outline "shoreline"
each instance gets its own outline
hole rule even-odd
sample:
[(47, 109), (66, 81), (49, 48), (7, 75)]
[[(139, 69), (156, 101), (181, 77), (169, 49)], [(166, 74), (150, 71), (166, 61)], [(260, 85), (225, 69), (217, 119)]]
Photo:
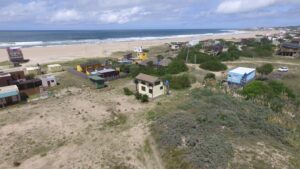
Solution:
[[(110, 41), (98, 43), (73, 44), (67, 45), (38, 46), (22, 48), (23, 53), (25, 59), (30, 59), (30, 62), (26, 63), (21, 66), (25, 67), (30, 65), (51, 63), (60, 62), (64, 62), (84, 58), (109, 57), (113, 53), (123, 51), (132, 51), (135, 47), (142, 46), (145, 48), (149, 48), (155, 46), (157, 46), (176, 41), (177, 42), (195, 41), (199, 41), (213, 39), (217, 39), (232, 40), (244, 38), (252, 38), (258, 35), (262, 35), (279, 33), (275, 30), (263, 30), (261, 31), (248, 31), (240, 33), (230, 32), (208, 35), (193, 35), (186, 37), (164, 38), (159, 39), (141, 40), (119, 41)], [(8, 60), (6, 49), (0, 49), (0, 63)]]

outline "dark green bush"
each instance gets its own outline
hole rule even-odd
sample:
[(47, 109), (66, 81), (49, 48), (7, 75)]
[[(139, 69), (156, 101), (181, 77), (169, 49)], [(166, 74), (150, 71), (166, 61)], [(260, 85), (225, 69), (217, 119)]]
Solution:
[(123, 88), (124, 93), (126, 96), (130, 96), (134, 94), (129, 88), (125, 87), (126, 88)]
[(204, 80), (216, 80), (216, 77), (214, 73), (207, 73), (205, 77), (204, 76)]
[(143, 103), (149, 102), (149, 98), (148, 95), (142, 95), (141, 100), (142, 104)]
[(274, 68), (272, 64), (265, 64), (260, 67), (256, 68), (257, 72), (263, 75), (267, 75), (273, 72)]
[(205, 62), (204, 63), (200, 65), (200, 68), (207, 70), (214, 71), (222, 71), (227, 70), (227, 66), (219, 61), (213, 60)]
[(168, 65), (167, 69), (167, 73), (170, 74), (176, 74), (187, 71), (188, 69), (188, 68), (183, 60), (175, 59)]
[(137, 92), (136, 94), (135, 92), (135, 97), (138, 101), (139, 100), (143, 97), (142, 96), (141, 94)]
[(167, 75), (162, 79), (167, 80), (170, 82), (170, 88), (178, 90), (183, 89), (189, 88), (191, 85), (191, 80), (188, 74), (184, 74), (182, 75), (178, 75), (170, 76), (172, 75)]

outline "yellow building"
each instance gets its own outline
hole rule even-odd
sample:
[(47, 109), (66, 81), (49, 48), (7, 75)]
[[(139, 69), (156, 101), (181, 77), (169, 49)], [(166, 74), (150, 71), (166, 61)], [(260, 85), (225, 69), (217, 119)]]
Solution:
[(137, 55), (138, 59), (142, 61), (144, 61), (148, 59), (148, 52), (139, 52)]
[(79, 72), (86, 73), (84, 74), (90, 75), (90, 72), (92, 72), (103, 67), (103, 64), (101, 63), (84, 63), (86, 64), (81, 64), (77, 65), (76, 70)]

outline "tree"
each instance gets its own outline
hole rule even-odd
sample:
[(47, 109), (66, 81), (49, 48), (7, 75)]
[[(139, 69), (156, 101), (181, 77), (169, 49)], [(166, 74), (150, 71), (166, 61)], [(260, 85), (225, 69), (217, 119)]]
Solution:
[(273, 70), (274, 68), (272, 64), (265, 64), (260, 67), (256, 68), (257, 72), (263, 75), (269, 75), (272, 71), (273, 73)]
[(187, 71), (188, 69), (188, 68), (184, 62), (183, 60), (175, 59), (173, 59), (171, 63), (168, 65), (167, 69), (167, 73), (172, 74), (176, 74)]

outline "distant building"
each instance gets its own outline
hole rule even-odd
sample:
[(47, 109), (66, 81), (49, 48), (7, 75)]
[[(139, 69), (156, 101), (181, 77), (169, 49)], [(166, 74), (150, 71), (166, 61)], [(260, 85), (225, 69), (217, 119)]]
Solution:
[(48, 87), (52, 87), (57, 86), (57, 82), (56, 77), (52, 75), (47, 75), (49, 76), (43, 76), (38, 78), (42, 81), (42, 86), (48, 88)]
[(141, 94), (148, 95), (149, 98), (154, 98), (159, 96), (164, 95), (165, 91), (165, 88), (163, 82), (157, 77), (144, 74), (140, 73), (135, 79), (136, 86), (137, 90), (137, 92)]
[(234, 85), (240, 85), (242, 86), (253, 80), (255, 80), (254, 79), (256, 75), (256, 70), (252, 68), (239, 67), (229, 71), (227, 77), (227, 81), (229, 85), (233, 84)]
[(89, 79), (95, 84), (97, 89), (104, 88), (105, 86), (105, 79), (100, 77), (96, 75), (93, 75), (89, 76)]
[(17, 86), (15, 85), (10, 86), (0, 87), (0, 104), (2, 107), (2, 108), (9, 105), (16, 104), (20, 102), (20, 94)]
[(41, 68), (38, 66), (34, 66), (36, 67), (27, 67), (26, 70), (26, 74), (28, 75), (32, 74), (36, 75), (40, 75), (42, 72), (41, 73)]
[(42, 85), (42, 80), (38, 79), (30, 79), (32, 80), (28, 80), (18, 81), (16, 84), (19, 89), (21, 95), (27, 96), (27, 97), (31, 95), (39, 94), (40, 92), (40, 88)]
[(12, 62), (23, 62), (24, 60), (23, 54), (21, 48), (19, 47), (9, 47), (8, 49), (7, 47), (8, 57), (9, 55), (9, 60)]
[(105, 66), (102, 63), (98, 62), (88, 62), (86, 63), (77, 65), (76, 70), (79, 72), (86, 73), (84, 74), (90, 75), (92, 71), (93, 73), (96, 70), (101, 69)]
[(47, 69), (49, 70), (46, 70), (50, 73), (60, 72), (63, 71), (63, 67), (59, 64), (53, 64), (51, 65), (47, 65)]
[(279, 49), (277, 53), (278, 53), (278, 55), (284, 56), (299, 57), (300, 57), (300, 45), (295, 43), (284, 43), (282, 44), (281, 44)]
[(119, 77), (120, 73), (120, 72), (114, 69), (110, 68), (106, 69), (105, 67), (104, 69), (95, 71), (90, 73), (92, 74), (90, 75), (96, 75), (102, 78), (107, 79), (114, 79)]
[(23, 70), (19, 69), (11, 69), (9, 70), (5, 70), (2, 72), (0, 72), (0, 87), (4, 86), (8, 86), (16, 84), (16, 82), (20, 80), (24, 80), (25, 79), (25, 75)]

